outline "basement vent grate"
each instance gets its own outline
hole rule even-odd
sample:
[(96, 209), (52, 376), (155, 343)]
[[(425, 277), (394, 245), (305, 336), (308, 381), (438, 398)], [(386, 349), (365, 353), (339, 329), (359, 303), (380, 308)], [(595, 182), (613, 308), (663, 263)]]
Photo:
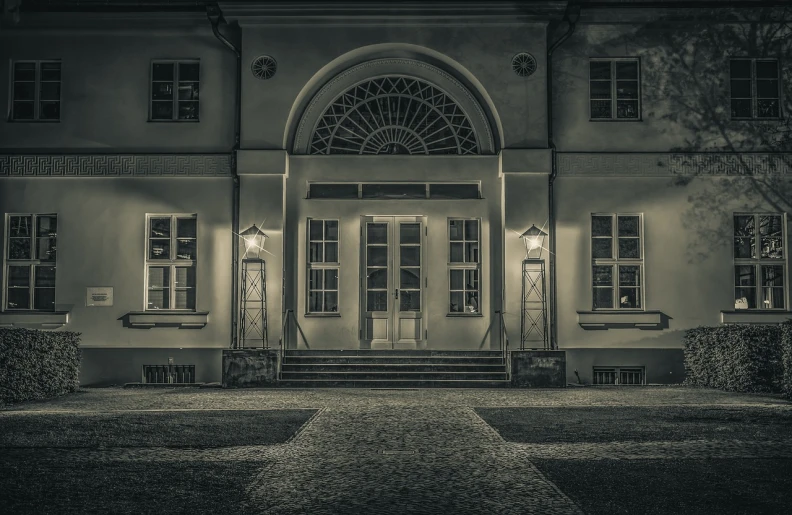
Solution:
[(641, 385), (645, 384), (645, 367), (593, 367), (593, 385)]
[(158, 384), (174, 384), (195, 383), (195, 365), (143, 365), (142, 379), (143, 383)]

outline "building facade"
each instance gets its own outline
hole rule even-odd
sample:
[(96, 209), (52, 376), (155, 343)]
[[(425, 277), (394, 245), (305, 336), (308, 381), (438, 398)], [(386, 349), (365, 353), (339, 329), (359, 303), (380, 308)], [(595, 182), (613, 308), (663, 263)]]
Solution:
[[(268, 345), (273, 348), (478, 350), (527, 347), (565, 350), (569, 381), (591, 383), (629, 376), (629, 382), (674, 383), (683, 380), (682, 339), (686, 328), (727, 323), (777, 323), (791, 317), (787, 267), (790, 154), (791, 13), (782, 2), (718, 3), (551, 1), (535, 2), (314, 3), (236, 2), (5, 2), (0, 41), (0, 98), (8, 98), (7, 116), (0, 124), (0, 210), (4, 215), (1, 325), (82, 332), (84, 386), (140, 381), (143, 365), (195, 364), (195, 382), (220, 381), (222, 349)], [(524, 277), (525, 231), (534, 225), (546, 232), (540, 255), (546, 275)], [(252, 248), (241, 232), (254, 224), (267, 238)], [(544, 308), (525, 303), (535, 293), (544, 293)]]

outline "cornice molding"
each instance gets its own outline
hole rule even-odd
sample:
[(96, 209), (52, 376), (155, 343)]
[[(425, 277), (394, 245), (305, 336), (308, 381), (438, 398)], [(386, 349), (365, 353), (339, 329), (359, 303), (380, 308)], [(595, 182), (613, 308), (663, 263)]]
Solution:
[(607, 177), (612, 176), (629, 176), (633, 177), (650, 176), (665, 177), (679, 175), (718, 176), (771, 175), (792, 175), (792, 153), (600, 153), (562, 153), (557, 154), (559, 176)]
[(7, 177), (231, 177), (231, 156), (227, 154), (74, 154), (0, 154), (0, 178)]

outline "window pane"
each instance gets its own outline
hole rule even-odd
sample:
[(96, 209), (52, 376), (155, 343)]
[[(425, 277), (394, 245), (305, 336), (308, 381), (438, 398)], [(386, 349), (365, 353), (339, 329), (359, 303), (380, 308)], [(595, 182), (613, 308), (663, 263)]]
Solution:
[(617, 88), (616, 93), (617, 99), (638, 100), (638, 82), (630, 80), (631, 81), (617, 81)]
[(323, 238), (323, 220), (310, 220), (309, 225), (309, 239), (312, 241), (321, 241)]
[(465, 242), (465, 262), (472, 263), (479, 263), (479, 244), (475, 242)]
[(150, 218), (150, 237), (157, 237), (170, 238), (170, 220), (169, 216), (164, 218)]
[(55, 288), (56, 284), (55, 280), (56, 274), (56, 267), (52, 266), (36, 266), (34, 272), (35, 274), (34, 283), (37, 288)]
[(465, 291), (465, 312), (470, 313), (479, 313), (478, 291)]
[(15, 101), (13, 103), (13, 120), (30, 120), (34, 119), (34, 101), (25, 101), (21, 102)]
[(388, 225), (384, 223), (367, 223), (367, 243), (372, 244), (387, 244), (387, 235)]
[(338, 243), (334, 242), (325, 243), (325, 258), (324, 262), (331, 263), (339, 263), (338, 252)]
[(321, 291), (309, 291), (309, 306), (308, 308), (309, 312), (321, 312), (322, 310), (323, 295)]
[(761, 237), (761, 258), (783, 259), (783, 230), (782, 217), (775, 215), (759, 216), (760, 233)]
[(199, 81), (199, 63), (179, 63), (179, 81)]
[(387, 302), (388, 300), (388, 292), (384, 291), (367, 291), (367, 311), (388, 311), (388, 306)]
[(750, 118), (752, 114), (751, 111), (751, 100), (731, 100), (731, 116), (734, 118)]
[(324, 222), (325, 230), (325, 241), (338, 241), (338, 220), (328, 220)]
[(195, 267), (189, 266), (191, 267), (176, 267), (175, 272), (175, 286), (178, 288), (195, 288), (196, 284), (196, 271)]
[(731, 78), (742, 78), (751, 79), (751, 60), (739, 60), (735, 59), (730, 61), (730, 74)]
[(623, 119), (628, 118), (638, 118), (638, 104), (637, 100), (617, 100), (617, 118)]
[(148, 295), (148, 309), (169, 309), (170, 304), (169, 297), (170, 293), (170, 288), (166, 288), (162, 290), (149, 290)]
[(309, 270), (309, 290), (319, 290), (323, 289), (323, 270)]
[(367, 277), (367, 287), (370, 289), (387, 289), (387, 269), (383, 268), (368, 268)]
[(459, 292), (454, 291), (450, 293), (450, 301), (449, 312), (454, 313), (459, 313), (464, 311), (464, 292), (459, 291)]
[(639, 236), (639, 216), (618, 216), (618, 236)]
[(590, 85), (590, 99), (611, 99), (611, 81), (592, 81)]
[(613, 232), (612, 227), (612, 216), (592, 216), (592, 236), (612, 236)]
[(410, 289), (420, 289), (420, 268), (400, 268), (400, 284), (399, 288)]
[(779, 117), (779, 104), (778, 100), (757, 100), (757, 117), (764, 118), (775, 118)]
[(35, 98), (35, 82), (16, 82), (13, 86), (13, 100), (24, 100), (33, 101)]
[(606, 266), (593, 266), (593, 286), (613, 286), (613, 266), (608, 265)]
[(35, 288), (34, 293), (34, 309), (41, 310), (54, 311), (55, 307), (55, 288)]
[(174, 81), (174, 63), (154, 63), (152, 67), (152, 80), (159, 81)]
[(756, 292), (755, 288), (749, 288), (739, 287), (735, 289), (735, 309), (756, 309)]
[(479, 225), (478, 220), (466, 220), (464, 225), (465, 229), (465, 239), (469, 241), (477, 241), (479, 233)]
[(416, 246), (402, 246), (400, 249), (400, 266), (421, 266), (420, 257), (420, 247)]
[(324, 271), (324, 288), (328, 290), (338, 290), (338, 281), (339, 269), (329, 269)]
[(591, 119), (607, 119), (611, 118), (611, 100), (591, 100)]
[(350, 199), (358, 198), (358, 184), (309, 184), (309, 198), (329, 198)]
[(636, 309), (641, 307), (640, 298), (640, 288), (619, 288), (619, 307), (623, 309)]
[(178, 104), (178, 118), (181, 120), (189, 120), (198, 118), (198, 113), (199, 105), (197, 101), (179, 101)]
[(593, 309), (605, 309), (613, 307), (613, 301), (612, 297), (613, 293), (613, 288), (593, 288)]
[(367, 265), (372, 266), (387, 266), (388, 262), (388, 251), (387, 247), (383, 246), (369, 246), (367, 249)]
[(611, 61), (590, 61), (590, 79), (610, 79), (611, 65)]
[(36, 64), (31, 62), (17, 62), (14, 66), (14, 81), (35, 81), (35, 74)]
[(31, 236), (32, 222), (32, 216), (10, 216), (10, 237), (24, 237)]
[(477, 291), (479, 287), (478, 270), (465, 270), (465, 290), (475, 290)]
[(196, 239), (177, 239), (177, 259), (194, 260), (196, 259)]
[(36, 247), (36, 253), (37, 259), (44, 261), (54, 261), (56, 258), (56, 238), (43, 237), (45, 238), (37, 238)]
[(362, 184), (362, 198), (390, 198), (395, 199), (418, 198), (426, 198), (426, 186), (423, 184)]
[(178, 88), (178, 99), (181, 101), (195, 101), (199, 100), (199, 83), (195, 82), (190, 82), (186, 83), (180, 82)]
[(9, 239), (9, 250), (8, 259), (31, 259), (31, 248), (30, 238), (15, 238), (13, 237)]
[(8, 301), (8, 309), (30, 309), (29, 288), (9, 288), (7, 297)]
[(755, 232), (755, 224), (753, 215), (739, 215), (734, 217), (734, 254), (735, 258), (755, 258), (754, 248), (755, 242), (754, 236)]
[(430, 198), (437, 199), (479, 199), (479, 186), (476, 184), (430, 184)]
[(773, 80), (761, 80), (757, 81), (757, 98), (778, 98), (778, 83), (775, 79)]
[(44, 82), (40, 84), (40, 100), (47, 100), (58, 101), (60, 98), (60, 82)]
[(778, 61), (756, 61), (756, 75), (758, 79), (774, 79), (778, 78)]
[(41, 215), (36, 217), (37, 226), (36, 233), (38, 237), (42, 237), (47, 236), (54, 238), (57, 234), (57, 216), (49, 216)]
[(399, 307), (400, 311), (421, 311), (421, 296), (420, 291), (401, 291), (399, 299), (400, 304)]
[(57, 62), (51, 62), (47, 63), (41, 63), (40, 72), (41, 73), (40, 78), (41, 81), (61, 81), (61, 63)]
[(770, 266), (762, 266), (762, 286), (770, 286), (783, 287), (784, 283), (783, 278), (783, 267), (779, 265), (772, 265)]
[(156, 82), (152, 84), (152, 100), (156, 100), (160, 101), (167, 100), (169, 101), (173, 99), (173, 84), (170, 82)]
[(638, 61), (616, 61), (616, 79), (638, 79)]
[(173, 102), (169, 101), (152, 101), (152, 120), (169, 120), (173, 119)]
[(309, 262), (323, 262), (323, 244), (320, 242), (311, 242), (309, 246)]
[(731, 97), (736, 99), (739, 98), (745, 99), (746, 98), (751, 98), (751, 81), (747, 80), (731, 80)]
[(455, 263), (459, 263), (464, 262), (464, 247), (462, 242), (450, 242), (450, 262)]
[(150, 239), (150, 248), (149, 259), (170, 259), (170, 239)]
[(8, 266), (9, 273), (8, 282), (8, 287), (24, 287), (26, 288), (30, 286), (30, 266)]
[(607, 258), (612, 258), (612, 238), (594, 238), (592, 241), (592, 256), (594, 259)]
[(186, 290), (177, 289), (175, 293), (176, 298), (175, 301), (175, 309), (183, 309), (194, 310), (196, 305), (195, 298), (195, 289), (184, 289)]
[(338, 293), (334, 291), (330, 292), (326, 291), (324, 294), (324, 312), (338, 312)]
[(463, 274), (463, 270), (450, 270), (450, 290), (460, 290), (464, 289)]
[(60, 116), (60, 102), (51, 102), (41, 102), (40, 107), (39, 118), (43, 120), (59, 120)]
[(619, 266), (619, 282), (620, 286), (640, 286), (640, 266)]
[(197, 222), (196, 218), (177, 218), (177, 237), (182, 238), (196, 238), (197, 234)]
[(783, 288), (767, 288), (763, 288), (763, 309), (783, 309), (785, 304), (784, 299), (784, 292)]
[(752, 265), (739, 265), (735, 267), (735, 286), (752, 287), (756, 286), (756, 280), (755, 267)]
[(421, 229), (420, 223), (400, 223), (400, 243), (405, 244), (420, 244), (421, 240), (420, 227)]
[(170, 271), (169, 267), (149, 267), (148, 272), (148, 287), (151, 289), (156, 289), (167, 288), (169, 284)]
[(635, 259), (640, 258), (640, 240), (637, 238), (619, 238), (618, 243), (618, 258)]
[(452, 241), (459, 241), (463, 240), (463, 220), (450, 220), (449, 223), (449, 239)]

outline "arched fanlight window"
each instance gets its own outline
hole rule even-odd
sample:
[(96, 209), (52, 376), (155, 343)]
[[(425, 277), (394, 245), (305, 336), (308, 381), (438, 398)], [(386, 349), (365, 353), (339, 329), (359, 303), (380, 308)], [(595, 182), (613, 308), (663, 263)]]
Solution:
[(310, 154), (479, 154), (480, 150), (475, 133), (466, 113), (448, 94), (426, 81), (411, 77), (394, 75), (370, 79), (350, 88), (336, 98), (327, 108), (319, 119), (311, 139)]

